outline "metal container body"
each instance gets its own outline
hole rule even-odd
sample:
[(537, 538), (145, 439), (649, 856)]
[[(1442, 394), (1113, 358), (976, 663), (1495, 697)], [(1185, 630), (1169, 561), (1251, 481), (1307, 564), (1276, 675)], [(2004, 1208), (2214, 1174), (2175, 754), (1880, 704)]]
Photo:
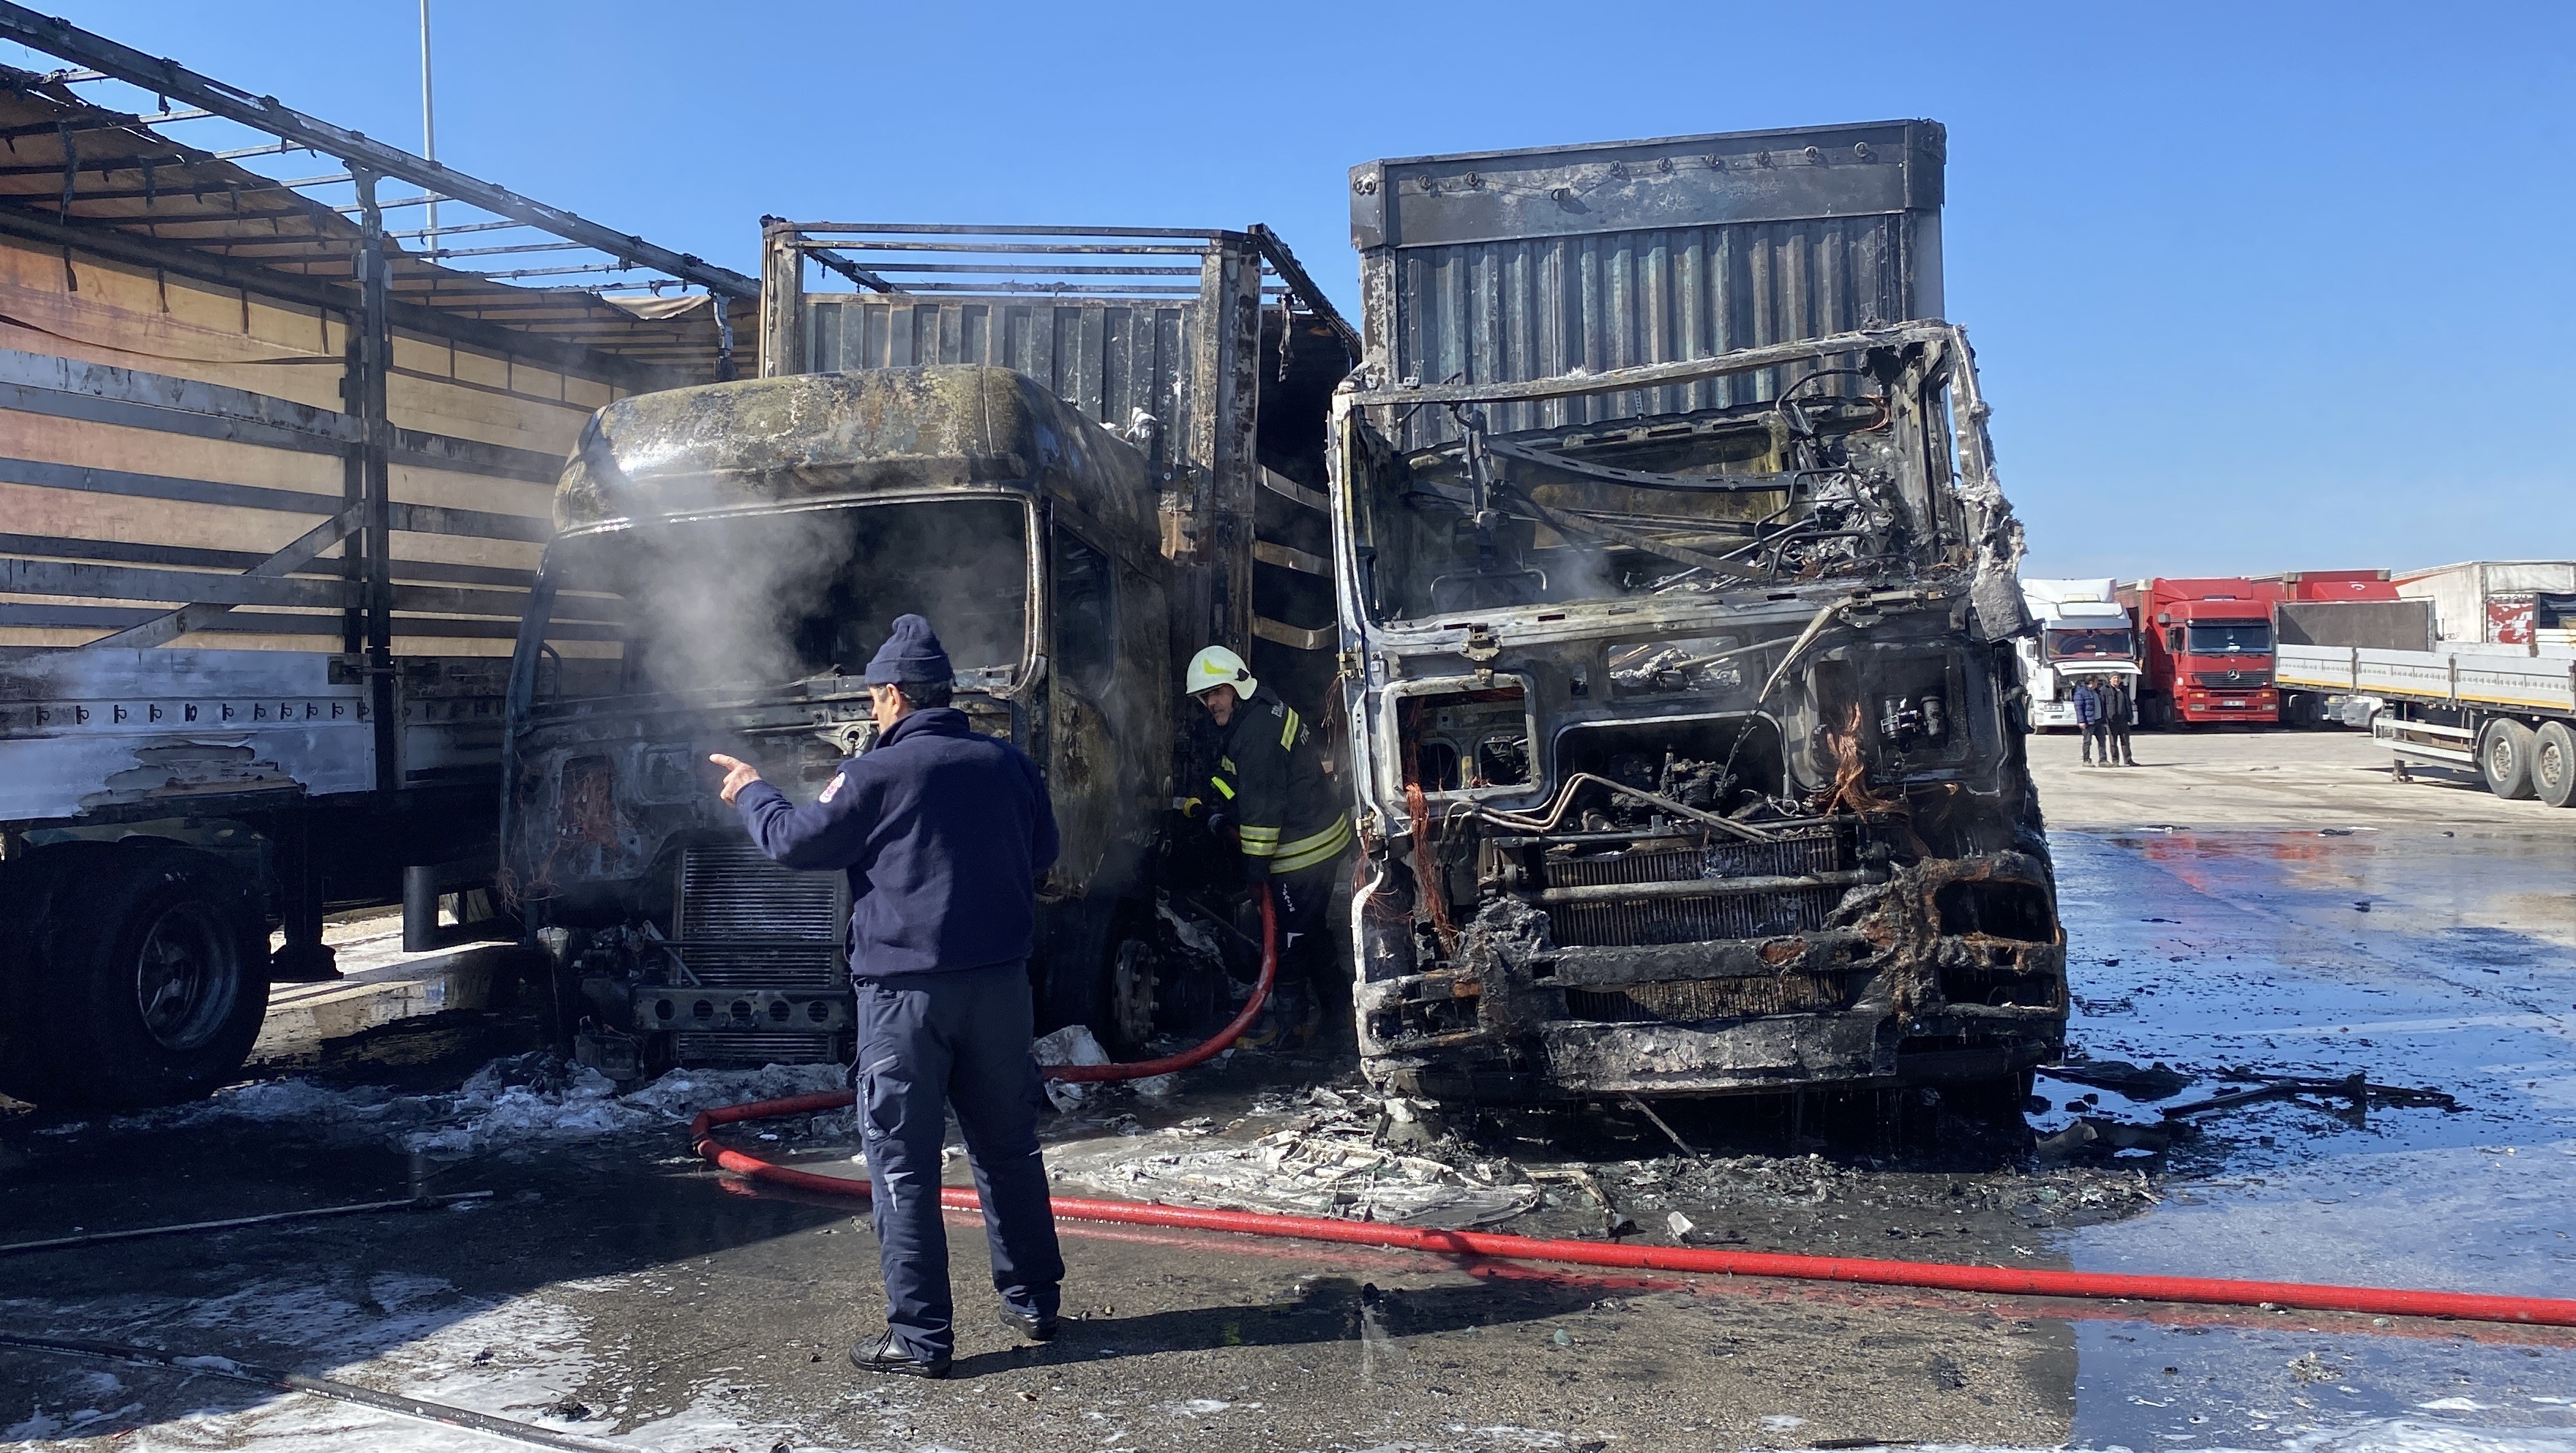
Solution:
[(1189, 439), (1196, 398), (1192, 362), (1199, 307), (1193, 302), (1011, 300), (897, 297), (871, 294), (816, 294), (807, 296), (806, 373), (951, 364), (996, 365), (1025, 374), (1096, 422), (1115, 430), (1126, 429), (1139, 409), (1161, 420), (1172, 438)]
[[(1363, 259), (1364, 340), (1384, 379), (1429, 385), (1533, 380), (1688, 359), (1941, 315), (1941, 227), (1945, 131), (1934, 121), (1890, 122), (1373, 161), (1351, 170), (1353, 240)], [(1671, 387), (1493, 406), (1490, 424), (1501, 432), (1724, 407), (1771, 397), (1790, 381), (1773, 371)], [(1457, 435), (1447, 413), (1427, 409), (1407, 422), (1399, 449), (1421, 448)]]

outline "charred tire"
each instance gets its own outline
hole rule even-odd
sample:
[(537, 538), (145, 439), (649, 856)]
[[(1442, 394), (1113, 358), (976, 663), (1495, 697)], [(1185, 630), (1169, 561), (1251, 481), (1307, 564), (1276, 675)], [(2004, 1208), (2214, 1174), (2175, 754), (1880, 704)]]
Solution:
[(2537, 729), (2531, 760), (2530, 776), (2535, 796), (2548, 805), (2563, 808), (2576, 804), (2576, 731), (2563, 721), (2549, 721)]
[(58, 895), (42, 933), (41, 994), (48, 1048), (45, 1102), (128, 1108), (169, 1103), (205, 1094), (231, 1077), (245, 1060), (266, 1013), (268, 983), (266, 922), (254, 892), (229, 867), (209, 855), (166, 846), (119, 847)]
[(2534, 794), (2531, 768), (2536, 744), (2536, 733), (2529, 727), (2508, 717), (2491, 720), (2479, 733), (2477, 755), (2481, 775), (2488, 789), (2499, 798), (2510, 800), (2530, 799)]

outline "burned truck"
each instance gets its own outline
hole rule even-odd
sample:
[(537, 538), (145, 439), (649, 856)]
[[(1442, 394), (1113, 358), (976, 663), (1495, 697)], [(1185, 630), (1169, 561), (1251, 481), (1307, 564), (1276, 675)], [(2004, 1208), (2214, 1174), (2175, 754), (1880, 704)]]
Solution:
[[(635, 397), (601, 410), (560, 479), (555, 526), (513, 664), (505, 716), (504, 884), (555, 967), (556, 1020), (582, 1060), (624, 1079), (674, 1065), (848, 1059), (855, 1025), (843, 943), (850, 904), (841, 874), (791, 872), (766, 860), (715, 794), (711, 752), (749, 760), (792, 798), (810, 801), (871, 734), (863, 667), (898, 613), (926, 614), (957, 665), (956, 702), (978, 731), (1013, 741), (1041, 766), (1059, 819), (1062, 855), (1039, 887), (1041, 941), (1030, 971), (1042, 1025), (1085, 1024), (1121, 1053), (1216, 1016), (1250, 976), (1249, 942), (1191, 899), (1204, 859), (1173, 799), (1196, 710), (1180, 696), (1179, 662), (1207, 640), (1271, 652), (1282, 680), (1329, 680), (1332, 634), (1320, 491), (1329, 390), (1349, 369), (1340, 325), (1274, 240), (1256, 233), (1054, 234), (1041, 229), (822, 228), (773, 221), (767, 229), (761, 378)], [(802, 276), (813, 256), (878, 282), (872, 289), (807, 293)], [(1040, 271), (1019, 293), (993, 280), (1005, 265)]]
[(711, 752), (749, 760), (789, 793), (811, 798), (872, 735), (863, 667), (896, 615), (917, 610), (934, 619), (957, 666), (956, 704), (980, 731), (1013, 741), (1045, 767), (1057, 802), (1064, 851), (1042, 888), (1051, 939), (1085, 941), (1094, 960), (1153, 840), (1170, 791), (1170, 677), (1156, 517), (1144, 455), (1010, 369), (946, 366), (741, 381), (643, 396), (602, 409), (558, 487), (557, 520), (510, 682), (504, 841), (510, 888), (577, 1002), (583, 1059), (625, 1077), (678, 1061), (832, 1058), (853, 1026), (842, 946), (849, 904), (840, 874), (794, 873), (768, 863), (712, 789)]
[[(1925, 160), (1924, 122), (1801, 135), (1789, 157), (1832, 156), (1860, 172), (1886, 157), (1896, 176), (1724, 179), (1780, 143), (1763, 135), (1377, 164), (1354, 173), (1369, 273), (1368, 361), (1336, 398), (1332, 463), (1346, 691), (1365, 859), (1353, 919), (1359, 1049), (1370, 1080), (1406, 1094), (1483, 1103), (1936, 1085), (1995, 1110), (2017, 1106), (2032, 1069), (2061, 1052), (2068, 1002), (2053, 876), (2012, 700), (2021, 531), (1995, 482), (1971, 353), (1962, 332), (1938, 321), (1860, 327), (1809, 339), (1583, 366), (1581, 322), (1687, 322), (1667, 294), (1630, 303), (1541, 265), (1486, 293), (1475, 274), (1508, 272), (1511, 248), (1474, 234), (1653, 226), (1652, 236), (1581, 236), (1600, 279), (1613, 252), (1679, 254), (1712, 240), (1666, 229), (1692, 218), (1716, 234), (1789, 202), (1870, 222), (1896, 306), (1921, 297), (1922, 217), (1909, 215), (1904, 166)], [(1477, 299), (1515, 304), (1515, 287), (1541, 294), (1519, 319), (1476, 315)], [(1547, 359), (1547, 332), (1577, 354)]]

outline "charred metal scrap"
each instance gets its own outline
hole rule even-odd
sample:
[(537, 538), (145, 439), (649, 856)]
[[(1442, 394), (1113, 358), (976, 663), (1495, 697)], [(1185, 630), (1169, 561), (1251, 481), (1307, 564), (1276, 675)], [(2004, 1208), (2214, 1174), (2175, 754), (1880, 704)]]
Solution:
[[(1334, 457), (1347, 694), (1366, 857), (1354, 921), (1361, 1051), (1373, 1082), (1405, 1093), (1472, 1101), (1932, 1084), (2018, 1101), (2032, 1068), (2060, 1053), (2067, 1003), (2053, 877), (2012, 707), (2021, 531), (1995, 482), (1966, 338), (1944, 324), (1917, 324), (1620, 372), (1510, 384), (1391, 388), (1363, 373), (1336, 400)], [(1408, 422), (1446, 410), (1446, 430)]]

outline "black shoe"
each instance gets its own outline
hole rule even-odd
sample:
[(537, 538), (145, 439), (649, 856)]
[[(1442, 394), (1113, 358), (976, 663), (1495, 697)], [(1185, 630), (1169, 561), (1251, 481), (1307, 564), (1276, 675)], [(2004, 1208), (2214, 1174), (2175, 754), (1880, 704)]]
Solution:
[(942, 1380), (950, 1375), (951, 1360), (944, 1357), (932, 1361), (915, 1358), (902, 1350), (893, 1333), (889, 1330), (872, 1349), (866, 1343), (854, 1344), (848, 1355), (852, 1365), (862, 1371)]
[(1006, 1328), (1033, 1342), (1045, 1342), (1053, 1340), (1059, 1333), (1059, 1319), (1053, 1315), (1026, 1312), (1004, 1305), (999, 1312), (998, 1321)]

